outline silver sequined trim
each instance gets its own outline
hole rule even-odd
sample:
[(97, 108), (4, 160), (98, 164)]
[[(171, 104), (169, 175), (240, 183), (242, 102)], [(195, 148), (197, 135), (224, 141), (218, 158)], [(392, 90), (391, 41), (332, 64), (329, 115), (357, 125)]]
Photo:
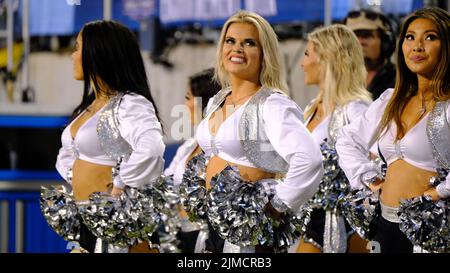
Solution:
[(328, 133), (330, 138), (329, 140), (330, 144), (334, 145), (337, 139), (337, 135), (339, 131), (341, 128), (349, 123), (349, 121), (346, 111), (347, 113), (347, 105), (343, 105), (345, 106), (336, 106), (331, 116), (329, 125), (328, 129)]
[[(264, 130), (262, 107), (265, 101), (270, 95), (276, 91), (261, 86), (261, 88), (250, 100), (247, 104), (239, 121), (239, 135), (243, 149), (249, 161), (259, 168), (272, 173), (286, 173), (288, 169), (289, 165), (275, 150), (271, 144)], [(216, 111), (231, 92), (231, 88), (227, 88), (220, 91), (214, 96), (212, 104), (207, 114), (208, 115)], [(214, 150), (215, 148), (214, 141), (211, 144)], [(218, 151), (212, 151), (215, 153)]]
[(331, 211), (326, 211), (325, 219), (324, 234), (324, 240), (323, 253), (345, 253), (347, 249), (347, 234), (344, 219), (342, 215), (335, 213)]
[(450, 127), (446, 112), (449, 106), (450, 102), (448, 101), (441, 102), (437, 102), (435, 106), (430, 115), (427, 125), (427, 132), (428, 138), (433, 150), (433, 154), (435, 158), (441, 166), (446, 169), (450, 169)]
[(101, 111), (97, 125), (97, 133), (99, 140), (101, 146), (104, 152), (113, 160), (118, 162), (123, 159), (126, 161), (132, 152), (132, 148), (128, 142), (121, 136), (119, 129), (118, 113), (121, 100), (124, 95), (120, 94), (110, 99), (110, 100), (103, 110)]
[(285, 173), (288, 171), (289, 165), (275, 150), (271, 144), (264, 129), (263, 108), (264, 103), (268, 97), (276, 91), (263, 87), (250, 99), (243, 112), (239, 124), (239, 135), (243, 149), (249, 161), (259, 168), (272, 173)]

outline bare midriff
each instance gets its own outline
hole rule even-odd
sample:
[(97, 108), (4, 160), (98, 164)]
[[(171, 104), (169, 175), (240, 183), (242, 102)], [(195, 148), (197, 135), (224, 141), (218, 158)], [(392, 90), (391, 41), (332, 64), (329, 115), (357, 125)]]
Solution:
[(82, 160), (78, 159), (74, 161), (73, 170), (72, 184), (74, 196), (76, 201), (88, 200), (90, 194), (94, 192), (104, 192), (108, 191), (112, 188), (113, 184), (112, 179), (112, 168), (114, 167), (103, 165), (97, 164)]
[(429, 183), (429, 179), (437, 174), (436, 172), (428, 171), (414, 166), (403, 160), (397, 160), (389, 165), (387, 171), (385, 180), (381, 187), (380, 201), (384, 204), (393, 207), (399, 207), (401, 200), (408, 199), (415, 197), (420, 196), (432, 187)]
[(242, 179), (250, 183), (254, 183), (262, 179), (273, 178), (275, 177), (275, 174), (261, 170), (262, 169), (251, 167), (245, 166), (227, 161), (223, 159), (218, 156), (212, 156), (208, 163), (206, 167), (206, 186), (208, 190), (210, 187), (210, 182), (213, 177), (218, 174), (224, 169), (228, 166), (236, 166), (240, 173)]

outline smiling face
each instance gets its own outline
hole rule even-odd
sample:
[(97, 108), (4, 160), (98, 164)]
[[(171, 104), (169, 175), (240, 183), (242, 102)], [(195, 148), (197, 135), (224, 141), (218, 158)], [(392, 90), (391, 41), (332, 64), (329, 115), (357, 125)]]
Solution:
[(404, 39), (402, 45), (402, 50), (407, 67), (414, 73), (430, 78), (432, 77), (441, 55), (441, 39), (439, 36), (437, 27), (432, 20), (422, 18), (418, 18), (409, 25)]
[(300, 65), (304, 72), (304, 76), (305, 84), (308, 85), (316, 85), (320, 84), (320, 72), (319, 59), (317, 53), (315, 52), (314, 45), (311, 41), (308, 41), (304, 55), (300, 63)]
[(259, 83), (259, 78), (261, 70), (262, 56), (262, 52), (258, 34), (256, 27), (254, 25), (246, 23), (232, 23), (227, 30), (224, 41), (222, 52), (222, 60), (225, 70), (229, 75), (230, 77), (234, 77)]
[(73, 76), (75, 80), (82, 80), (84, 79), (82, 63), (82, 36), (80, 32), (77, 37), (75, 44), (74, 52), (72, 53), (73, 69)]

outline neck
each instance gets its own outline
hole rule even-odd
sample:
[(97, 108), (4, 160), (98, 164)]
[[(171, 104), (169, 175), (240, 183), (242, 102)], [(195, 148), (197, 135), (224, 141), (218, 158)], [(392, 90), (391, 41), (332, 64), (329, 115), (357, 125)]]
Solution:
[(95, 100), (102, 100), (107, 101), (115, 92), (105, 83), (99, 78), (97, 78), (98, 89), (95, 87), (97, 87), (92, 80), (90, 85), (94, 92), (95, 98)]
[(419, 75), (418, 76), (418, 86), (417, 95), (421, 97), (429, 97), (431, 92), (430, 89), (431, 81), (429, 78)]
[(261, 88), (261, 84), (258, 82), (239, 79), (232, 79), (231, 82), (231, 88), (232, 92), (231, 96), (233, 100), (236, 100), (241, 98), (245, 96), (253, 95), (255, 93)]

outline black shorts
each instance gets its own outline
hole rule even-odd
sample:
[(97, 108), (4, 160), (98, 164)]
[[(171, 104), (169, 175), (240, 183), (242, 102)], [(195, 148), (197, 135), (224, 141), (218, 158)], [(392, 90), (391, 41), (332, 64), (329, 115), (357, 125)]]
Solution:
[[(86, 250), (90, 253), (94, 253), (97, 240), (97, 237), (85, 226), (83, 222), (81, 222), (80, 231), (80, 237), (79, 242), (80, 246)], [(152, 234), (151, 239), (151, 243), (160, 245), (160, 241), (159, 236), (157, 231), (156, 231)], [(107, 252), (107, 244), (105, 244), (104, 247), (104, 251), (101, 252)]]
[(223, 253), (223, 251), (225, 240), (220, 237), (219, 235), (208, 221), (208, 225), (209, 233), (207, 240), (205, 242), (205, 250), (209, 252), (216, 253)]
[[(321, 209), (314, 209), (311, 215), (311, 219), (307, 226), (306, 231), (304, 237), (305, 242), (311, 241), (313, 242), (309, 242), (321, 247), (322, 249), (324, 240), (325, 218), (325, 210)], [(344, 220), (347, 234), (352, 234), (353, 230), (350, 226), (346, 220)]]
[(372, 241), (378, 242), (380, 246), (381, 253), (413, 253), (413, 245), (403, 232), (399, 228), (399, 224), (391, 222), (379, 216), (375, 233), (375, 235)]
[(178, 247), (182, 252), (183, 253), (194, 253), (197, 240), (199, 232), (199, 230), (194, 231), (187, 232), (179, 231), (176, 236), (179, 241)]

